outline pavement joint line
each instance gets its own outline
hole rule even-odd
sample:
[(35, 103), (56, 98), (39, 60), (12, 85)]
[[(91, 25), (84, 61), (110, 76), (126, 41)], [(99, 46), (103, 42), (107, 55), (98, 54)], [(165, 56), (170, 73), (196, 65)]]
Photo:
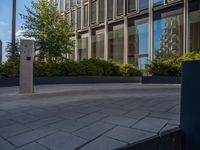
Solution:
[(93, 141), (94, 141), (106, 133), (117, 127), (117, 125), (116, 125), (111, 128), (105, 131), (98, 136), (91, 140), (90, 140), (84, 144), (78, 147), (76, 150), (78, 150), (83, 147), (92, 142)]
[(58, 132), (56, 131), (54, 132), (44, 136), (32, 141), (27, 143), (20, 146), (15, 145), (15, 147), (19, 148), (24, 146), (35, 142), (41, 139), (45, 138), (54, 134)]
[(42, 144), (37, 141), (34, 142), (40, 145), (48, 150), (52, 150), (50, 148)]
[(18, 146), (15, 145), (7, 139), (1, 136), (0, 137), (1, 138), (5, 141), (12, 145), (12, 146), (16, 148)]

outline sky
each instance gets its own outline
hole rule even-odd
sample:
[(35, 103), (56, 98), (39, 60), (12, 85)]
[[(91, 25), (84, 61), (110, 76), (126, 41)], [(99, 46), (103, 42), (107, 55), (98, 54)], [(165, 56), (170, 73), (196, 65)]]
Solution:
[[(11, 41), (11, 37), (12, 21), (12, 0), (0, 0), (1, 1), (0, 6), (0, 40), (2, 40), (3, 44), (3, 61), (7, 60), (6, 59), (6, 57), (5, 50), (6, 42), (10, 42)], [(21, 28), (23, 21), (20, 16), (19, 13), (26, 14), (25, 7), (23, 6), (30, 6), (31, 0), (17, 0), (17, 7), (16, 30), (17, 31)]]

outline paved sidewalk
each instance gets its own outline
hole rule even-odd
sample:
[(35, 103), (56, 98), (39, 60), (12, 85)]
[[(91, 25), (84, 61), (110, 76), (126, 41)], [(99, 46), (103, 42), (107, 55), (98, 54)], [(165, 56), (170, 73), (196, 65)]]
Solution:
[(166, 130), (179, 126), (180, 89), (180, 85), (147, 85), (126, 83), (124, 84), (101, 84), (45, 85), (37, 86), (35, 94), (26, 95), (18, 94), (18, 87), (14, 87), (0, 88), (0, 150), (72, 150), (76, 149), (85, 150), (110, 150), (122, 147), (135, 142), (152, 137)]

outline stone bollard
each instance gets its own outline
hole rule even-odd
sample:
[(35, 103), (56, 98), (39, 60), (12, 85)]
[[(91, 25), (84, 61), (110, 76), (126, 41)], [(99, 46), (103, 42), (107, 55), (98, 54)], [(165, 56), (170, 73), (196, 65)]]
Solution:
[(183, 150), (200, 150), (200, 61), (186, 61), (188, 62), (183, 62), (182, 67), (182, 77), (181, 98), (181, 118), (180, 127), (182, 130), (184, 135), (183, 140), (184, 138), (183, 145)]
[(25, 39), (21, 40), (20, 53), (20, 93), (32, 93), (34, 92), (33, 79), (33, 71), (34, 53), (34, 41), (30, 40), (23, 40)]

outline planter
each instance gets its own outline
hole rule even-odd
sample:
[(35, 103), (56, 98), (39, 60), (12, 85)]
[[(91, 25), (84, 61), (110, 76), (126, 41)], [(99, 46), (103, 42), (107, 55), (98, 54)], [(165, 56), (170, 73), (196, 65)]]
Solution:
[[(34, 83), (35, 85), (48, 84), (79, 84), (96, 83), (136, 83), (141, 82), (141, 77), (128, 77), (110, 76), (79, 76), (77, 77), (38, 77), (34, 79)], [(0, 87), (18, 86), (19, 84), (19, 79), (17, 78), (2, 78), (4, 79), (0, 79)]]
[(169, 76), (146, 76), (142, 77), (142, 83), (145, 84), (180, 84), (181, 82), (181, 77)]

